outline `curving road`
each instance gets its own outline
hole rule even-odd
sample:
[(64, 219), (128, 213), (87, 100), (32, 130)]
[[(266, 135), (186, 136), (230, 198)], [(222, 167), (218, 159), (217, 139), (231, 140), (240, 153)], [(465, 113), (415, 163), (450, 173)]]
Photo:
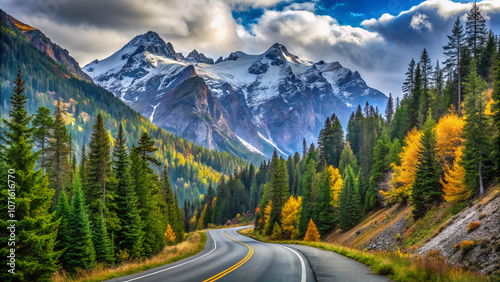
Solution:
[(314, 275), (306, 258), (299, 252), (289, 247), (277, 244), (263, 243), (237, 233), (237, 230), (249, 227), (239, 227), (207, 231), (207, 240), (204, 250), (196, 255), (174, 263), (132, 275), (118, 278), (109, 281), (201, 281), (205, 282), (220, 281), (284, 281), (296, 282), (315, 281)]

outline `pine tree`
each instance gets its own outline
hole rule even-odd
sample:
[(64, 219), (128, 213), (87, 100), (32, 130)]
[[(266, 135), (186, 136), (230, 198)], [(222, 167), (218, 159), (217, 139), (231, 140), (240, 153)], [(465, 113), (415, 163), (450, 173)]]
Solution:
[(321, 173), (321, 176), (318, 196), (316, 208), (317, 208), (318, 218), (317, 224), (319, 233), (323, 235), (332, 230), (335, 225), (336, 220), (334, 207), (332, 204), (333, 200), (332, 195), (330, 183), (330, 176), (328, 170), (329, 167), (325, 167)]
[[(53, 191), (47, 187), (47, 181), (40, 169), (35, 169), (39, 153), (32, 153), (34, 144), (32, 137), (33, 130), (30, 126), (33, 117), (29, 116), (25, 106), (27, 98), (24, 94), (24, 82), (19, 69), (12, 96), (10, 101), (12, 108), (9, 114), (9, 119), (3, 121), (5, 127), (2, 131), (2, 157), (5, 162), (5, 168), (2, 172), (2, 179), (9, 179), (8, 186), (14, 181), (16, 198), (16, 211), (9, 219), (15, 220), (16, 238), (16, 258), (21, 258), (16, 260), (15, 274), (13, 275), (6, 270), (0, 273), (0, 280), (6, 281), (13, 280), (30, 281), (49, 280), (52, 274), (58, 269), (57, 261), (61, 253), (54, 250), (59, 222), (54, 220), (54, 213), (49, 213)], [(8, 245), (8, 236), (0, 236), (2, 265), (7, 265), (10, 252)], [(3, 215), (7, 215), (7, 188), (3, 188), (5, 192), (0, 194), (0, 200), (4, 203), (0, 209)], [(0, 226), (5, 234), (12, 223), (5, 220), (5, 216), (0, 219)]]
[(289, 196), (288, 189), (288, 176), (286, 168), (286, 164), (284, 160), (278, 156), (276, 149), (273, 155), (271, 166), (271, 195), (272, 207), (269, 222), (269, 229), (266, 230), (266, 234), (269, 235), (272, 233), (272, 227), (274, 227), (274, 223), (277, 222), (281, 225), (281, 214), (282, 208)]
[(406, 76), (402, 89), (403, 91), (403, 96), (404, 98), (411, 97), (413, 92), (415, 80), (415, 78), (416, 64), (414, 59), (412, 59), (409, 65), (408, 70), (405, 74)]
[(426, 212), (429, 204), (440, 201), (442, 198), (442, 187), (439, 182), (441, 170), (437, 161), (436, 154), (436, 143), (435, 122), (432, 118), (430, 110), (427, 119), (422, 130), (421, 145), (418, 155), (418, 159), (417, 170), (415, 176), (415, 181), (412, 186), (411, 199), (413, 211), (413, 215), (415, 219), (422, 217)]
[(117, 208), (117, 215), (119, 219), (119, 224), (121, 228), (115, 232), (116, 242), (115, 248), (118, 250), (126, 250), (129, 255), (133, 258), (139, 258), (142, 253), (142, 246), (144, 235), (142, 229), (142, 224), (137, 205), (137, 198), (130, 181), (129, 166), (129, 158), (127, 153), (126, 142), (123, 132), (123, 128), (120, 123), (118, 133), (113, 151), (113, 169), (114, 175), (117, 181), (116, 186), (116, 195), (115, 200)]
[(394, 113), (394, 105), (392, 95), (392, 93), (390, 93), (388, 101), (386, 107), (385, 114), (386, 122), (388, 126), (388, 130), (390, 133), (390, 124), (392, 120)]
[(70, 236), (69, 231), (71, 227), (69, 225), (69, 221), (72, 213), (70, 204), (69, 203), (65, 192), (62, 191), (57, 204), (56, 213), (56, 218), (61, 221), (58, 229), (56, 250), (63, 252), (60, 258), (60, 262), (64, 269), (68, 269), (67, 261), (65, 253), (67, 247), (68, 247), (70, 240)]
[(477, 5), (477, 1), (474, 1), (470, 10), (467, 14), (466, 31), (466, 38), (468, 47), (471, 51), (474, 60), (476, 58), (476, 63), (487, 37), (486, 23), (486, 19), (482, 15), (479, 6)]
[(370, 175), (369, 184), (369, 189), (366, 195), (365, 206), (365, 210), (369, 210), (374, 207), (377, 199), (377, 193), (379, 184), (383, 181), (387, 172), (391, 169), (390, 164), (389, 155), (391, 144), (390, 139), (385, 131), (383, 131), (381, 137), (377, 140), (377, 144), (374, 148), (373, 159), (373, 163)]
[(320, 132), (318, 139), (319, 159), (319, 163), (320, 167), (332, 165), (338, 167), (342, 150), (344, 145), (343, 132), (341, 124), (338, 118), (335, 114), (331, 114), (333, 115), (325, 120), (324, 128)]
[(46, 149), (49, 142), (50, 130), (53, 126), (53, 120), (50, 114), (50, 109), (44, 107), (40, 107), (37, 112), (33, 121), (33, 126), (35, 129), (33, 133), (33, 139), (35, 143), (40, 149), (40, 164), (45, 164)]
[(82, 185), (85, 186), (86, 186), (87, 182), (87, 173), (88, 161), (88, 157), (85, 143), (83, 143), (80, 161), (79, 168), (79, 176), (81, 180)]
[[(152, 164), (155, 165), (160, 165), (161, 163), (150, 155), (152, 153), (157, 151), (158, 149), (154, 144), (154, 142), (147, 132), (143, 132), (143, 133), (140, 138), (137, 145), (134, 150), (137, 150), (143, 162), (147, 162)], [(152, 172), (153, 170), (147, 166), (147, 170), (148, 172)]]
[(47, 156), (46, 157), (46, 163), (42, 163), (48, 170), (50, 186), (55, 190), (54, 203), (57, 203), (61, 191), (64, 191), (69, 184), (70, 177), (69, 176), (71, 168), (70, 163), (71, 149), (70, 144), (71, 140), (64, 120), (61, 103), (62, 102), (58, 101), (54, 113), (54, 122), (52, 128), (52, 133), (49, 140), (49, 145), (46, 149)]
[(310, 219), (307, 229), (306, 234), (304, 238), (304, 241), (319, 241), (320, 239), (320, 235), (312, 219)]
[(95, 223), (93, 238), (95, 249), (96, 257), (96, 261), (99, 262), (105, 263), (110, 265), (114, 263), (114, 253), (112, 247), (112, 243), (108, 234), (104, 218), (102, 203), (99, 203), (102, 205), (99, 209), (100, 215), (98, 219)]
[(339, 221), (341, 229), (345, 231), (354, 227), (358, 223), (361, 216), (361, 206), (359, 196), (358, 186), (358, 182), (351, 167), (349, 165), (344, 172), (343, 179), (343, 186), (340, 194), (339, 217)]
[(214, 191), (211, 183), (210, 183), (208, 188), (207, 193), (205, 197), (205, 201), (207, 205), (207, 209), (204, 219), (203, 217), (203, 222), (204, 228), (208, 227), (208, 224), (212, 222), (213, 213), (213, 209), (212, 205), (213, 199), (215, 196), (215, 191)]
[(488, 34), (488, 38), (485, 46), (481, 53), (481, 55), (478, 61), (478, 73), (482, 78), (488, 82), (491, 82), (490, 72), (495, 60), (497, 48), (497, 44), (494, 33), (490, 30)]
[(66, 270), (70, 272), (74, 272), (78, 269), (89, 269), (95, 266), (96, 262), (95, 251), (94, 245), (92, 239), (92, 234), (84, 198), (81, 188), (80, 178), (76, 177), (73, 187), (72, 205), (71, 214), (68, 224), (69, 228), (68, 232), (69, 240), (64, 258), (67, 266)]
[(466, 95), (465, 100), (466, 123), (464, 127), (465, 145), (464, 157), (463, 161), (466, 172), (466, 181), (467, 185), (471, 190), (480, 195), (484, 194), (484, 181), (483, 177), (485, 161), (488, 159), (489, 151), (488, 153), (489, 132), (487, 117), (484, 113), (486, 105), (486, 100), (485, 91), (487, 87), (486, 83), (481, 79), (477, 73), (476, 63), (474, 59), (471, 65), (469, 74), (464, 85)]
[(357, 161), (353, 151), (352, 150), (349, 142), (346, 142), (343, 150), (341, 154), (341, 157), (338, 169), (343, 172), (347, 167), (349, 165), (355, 170), (357, 171), (358, 167), (357, 165)]
[(307, 219), (315, 217), (315, 209), (314, 205), (317, 192), (317, 180), (316, 174), (318, 157), (317, 152), (313, 144), (311, 144), (305, 162), (305, 170), (302, 177), (302, 185), (303, 189), (302, 198), (302, 203), (298, 230), (299, 230), (300, 237), (304, 236), (306, 232), (308, 223)]
[(434, 87), (433, 92), (431, 105), (435, 105), (434, 116), (437, 121), (443, 114), (444, 114), (448, 107), (447, 102), (445, 102), (444, 91), (444, 81), (443, 70), (441, 69), (439, 59), (436, 63), (436, 66), (434, 70)]
[(351, 115), (348, 125), (347, 141), (349, 142), (353, 152), (355, 156), (358, 156), (361, 150), (362, 142), (362, 138), (363, 122), (364, 118), (361, 107), (359, 104), (356, 112)]
[(89, 202), (88, 204), (92, 222), (99, 222), (99, 214), (100, 202), (104, 203), (104, 217), (106, 217), (106, 189), (111, 170), (110, 151), (110, 142), (108, 133), (105, 128), (103, 117), (99, 114), (94, 125), (89, 146), (88, 161), (86, 170), (87, 172), (86, 195)]
[(422, 76), (423, 92), (426, 95), (428, 95), (428, 91), (429, 91), (431, 87), (432, 75), (432, 65), (431, 60), (426, 49), (424, 48), (423, 52), (420, 59), (420, 63)]
[(460, 117), (462, 114), (461, 105), (462, 101), (461, 84), (461, 72), (462, 60), (461, 56), (464, 48), (465, 43), (463, 26), (460, 21), (458, 16), (452, 31), (452, 36), (448, 35), (448, 39), (449, 41), (447, 45), (442, 48), (445, 50), (444, 54), (449, 57), (445, 62), (446, 68), (452, 73), (457, 75), (458, 97), (458, 113)]
[(500, 51), (499, 55), (496, 61), (496, 69), (494, 75), (492, 97), (493, 102), (492, 109), (494, 113), (493, 118), (493, 122), (495, 129), (496, 127), (497, 134), (493, 142), (493, 148), (495, 164), (495, 175), (497, 182), (500, 182)]

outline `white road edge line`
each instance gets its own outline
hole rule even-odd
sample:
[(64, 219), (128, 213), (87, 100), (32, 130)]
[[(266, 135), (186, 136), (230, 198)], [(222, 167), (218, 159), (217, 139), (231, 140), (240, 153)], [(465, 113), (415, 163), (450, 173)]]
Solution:
[(208, 231), (214, 242), (214, 248), (209, 252), (199, 257), (183, 263), (164, 269), (145, 275), (128, 280), (124, 281), (126, 282), (138, 280), (149, 276), (155, 275), (162, 272), (167, 271), (192, 262), (200, 259), (214, 252), (217, 247), (217, 244), (215, 239), (213, 236), (211, 231)]
[(301, 264), (301, 269), (302, 273), (301, 278), (301, 282), (306, 282), (306, 273), (305, 264), (303, 258), (294, 250), (288, 247), (281, 245), (277, 245), (289, 250), (294, 253), (299, 257)]
[[(294, 250), (290, 248), (279, 244), (274, 244), (289, 250), (294, 253), (299, 257), (301, 264), (301, 282), (306, 282), (306, 274), (305, 263), (302, 257)], [(260, 243), (264, 243), (254, 239), (247, 236), (244, 236), (254, 241)], [(242, 229), (246, 229), (247, 228), (242, 228), (240, 229), (235, 229), (234, 232), (236, 234), (243, 235), (236, 232)]]

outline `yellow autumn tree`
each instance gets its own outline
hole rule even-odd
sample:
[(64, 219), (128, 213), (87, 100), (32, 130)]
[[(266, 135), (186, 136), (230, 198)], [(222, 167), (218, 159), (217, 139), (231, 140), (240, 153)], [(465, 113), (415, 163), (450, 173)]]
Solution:
[(340, 172), (338, 168), (334, 168), (333, 166), (329, 166), (328, 169), (329, 178), (330, 182), (330, 187), (332, 195), (332, 203), (331, 203), (334, 207), (338, 207), (340, 201), (339, 200), (341, 190), (343, 185), (343, 181)]
[(300, 214), (301, 198), (300, 196), (296, 198), (292, 195), (283, 206), (281, 215), (282, 229), (285, 237), (289, 238), (293, 233), (294, 228), (296, 228), (298, 223)]
[(202, 212), (199, 217), (197, 225), (197, 229), (201, 230), (202, 228), (203, 230), (203, 219), (205, 216), (207, 208), (207, 204), (206, 203)]
[(194, 214), (193, 216), (190, 220), (189, 222), (190, 226), (190, 227), (192, 231), (196, 229), (197, 221), (196, 217)]
[(459, 146), (455, 152), (456, 156), (452, 167), (447, 170), (444, 174), (444, 179), (440, 179), (440, 183), (441, 183), (443, 187), (444, 197), (447, 202), (459, 201), (463, 201), (467, 199), (471, 196), (471, 192), (464, 183), (465, 174), (465, 170), (461, 163), (463, 154), (464, 146)]
[(167, 245), (169, 245), (174, 242), (175, 242), (176, 238), (175, 232), (174, 231), (170, 224), (168, 224), (166, 230), (165, 234), (164, 234)]
[(304, 238), (304, 241), (319, 241), (320, 237), (320, 235), (317, 229), (315, 224), (311, 218)]
[(421, 133), (414, 127), (407, 135), (405, 139), (405, 145), (402, 149), (399, 155), (401, 161), (401, 165), (391, 164), (394, 173), (393, 174), (391, 180), (391, 184), (388, 191), (379, 190), (380, 194), (385, 198), (387, 202), (391, 204), (403, 199), (403, 200), (408, 199), (411, 194), (411, 189), (414, 182), (417, 168), (418, 157), (418, 153), (421, 143), (420, 141), (421, 137)]
[(445, 171), (452, 166), (456, 157), (456, 152), (458, 147), (462, 144), (464, 140), (462, 136), (463, 130), (465, 123), (464, 118), (459, 117), (452, 107), (449, 112), (449, 113), (442, 117), (439, 121), (436, 126), (436, 152), (438, 160), (440, 164)]
[(264, 225), (263, 231), (264, 233), (266, 229), (267, 230), (269, 223), (269, 218), (271, 213), (272, 205), (272, 201), (269, 201), (268, 205), (266, 206), (264, 211), (263, 222), (262, 222)]

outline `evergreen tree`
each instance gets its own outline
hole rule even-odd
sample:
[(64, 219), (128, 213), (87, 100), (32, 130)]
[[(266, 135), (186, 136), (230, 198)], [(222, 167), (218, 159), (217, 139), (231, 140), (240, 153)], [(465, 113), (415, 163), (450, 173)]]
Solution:
[(392, 93), (390, 93), (388, 101), (386, 107), (385, 114), (386, 122), (389, 127), (388, 126), (388, 131), (390, 131), (390, 126), (394, 113), (394, 105), (392, 95)]
[(415, 80), (415, 78), (416, 64), (414, 59), (412, 59), (409, 65), (408, 70), (405, 74), (406, 76), (402, 89), (403, 91), (403, 96), (404, 98), (411, 97), (413, 92)]
[(272, 228), (277, 221), (280, 226), (281, 224), (281, 212), (282, 208), (289, 196), (288, 180), (288, 176), (286, 168), (286, 164), (284, 160), (278, 156), (276, 149), (273, 155), (271, 166), (271, 200), (272, 201), (269, 228), (265, 233), (269, 236), (272, 232)]
[(475, 193), (484, 194), (484, 181), (483, 176), (485, 168), (485, 162), (488, 158), (489, 153), (488, 151), (489, 133), (487, 117), (484, 112), (486, 105), (486, 100), (485, 91), (487, 87), (486, 83), (477, 75), (476, 60), (472, 61), (469, 74), (464, 85), (466, 95), (464, 104), (466, 115), (466, 122), (464, 127), (465, 147), (463, 162), (466, 173), (465, 177), (467, 186)]
[(71, 214), (68, 222), (69, 230), (68, 229), (69, 242), (64, 256), (67, 267), (66, 270), (70, 272), (74, 272), (78, 269), (89, 269), (94, 267), (96, 263), (96, 257), (89, 220), (87, 213), (84, 197), (81, 188), (80, 178), (76, 177), (73, 187), (72, 205)]
[(358, 186), (358, 182), (351, 167), (349, 165), (344, 172), (343, 179), (343, 186), (340, 195), (339, 216), (339, 220), (341, 229), (345, 231), (354, 227), (358, 223), (361, 216), (361, 206), (359, 197)]
[(105, 222), (104, 221), (103, 206), (102, 208), (103, 203), (100, 203), (101, 207), (99, 208), (100, 214), (99, 218), (95, 224), (95, 227), (93, 237), (94, 247), (95, 245), (96, 261), (101, 262), (108, 264), (114, 264), (114, 253), (112, 247), (112, 243), (108, 234)]
[[(143, 162), (147, 162), (152, 164), (155, 165), (160, 165), (161, 163), (150, 155), (152, 153), (157, 151), (159, 149), (153, 144), (155, 143), (152, 139), (147, 132), (143, 132), (143, 133), (140, 138), (137, 145), (134, 150), (137, 150)], [(147, 170), (148, 172), (152, 172), (153, 170), (147, 166)]]
[(130, 167), (125, 138), (123, 134), (123, 128), (120, 123), (118, 133), (113, 151), (113, 170), (116, 181), (116, 195), (115, 200), (117, 208), (117, 215), (119, 219), (119, 224), (121, 228), (114, 233), (116, 240), (115, 248), (119, 251), (126, 251), (133, 258), (139, 258), (142, 253), (142, 246), (144, 235), (142, 229), (142, 224), (139, 212), (137, 206), (137, 198), (130, 181), (129, 167)]
[(341, 154), (341, 157), (338, 170), (343, 171), (348, 167), (346, 166), (350, 165), (353, 169), (354, 170), (358, 171), (357, 161), (355, 156), (350, 146), (350, 142), (346, 142), (346, 143), (343, 150)]
[(431, 60), (425, 48), (424, 49), (420, 59), (420, 63), (422, 79), (423, 93), (428, 96), (428, 91), (429, 91), (431, 87), (432, 75), (432, 65)]
[(215, 197), (215, 192), (213, 188), (211, 183), (210, 183), (208, 188), (207, 193), (205, 197), (205, 201), (207, 205), (207, 210), (203, 219), (203, 222), (204, 228), (208, 227), (208, 224), (212, 222), (213, 212), (212, 202), (214, 197)]
[(476, 63), (487, 37), (486, 23), (486, 19), (482, 15), (479, 6), (477, 5), (477, 1), (474, 1), (470, 10), (467, 14), (466, 29), (465, 37), (467, 41), (467, 45), (471, 52), (473, 59), (476, 59)]
[(69, 203), (65, 192), (62, 191), (57, 204), (56, 213), (56, 217), (60, 222), (57, 237), (57, 241), (56, 250), (63, 252), (60, 258), (60, 262), (65, 270), (69, 268), (67, 264), (68, 260), (66, 257), (65, 251), (69, 244), (70, 240), (70, 236), (69, 232), (71, 227), (69, 224), (69, 221), (72, 213), (70, 204)]
[(493, 122), (495, 129), (496, 127), (497, 134), (494, 140), (493, 144), (493, 148), (495, 163), (495, 175), (497, 182), (500, 182), (500, 52), (496, 62), (496, 69), (494, 75), (492, 97), (493, 102), (492, 109), (493, 113), (494, 111), (493, 118)]
[[(30, 126), (33, 117), (28, 115), (26, 108), (27, 98), (24, 94), (24, 82), (19, 69), (10, 101), (12, 108), (9, 114), (9, 119), (3, 121), (5, 127), (2, 131), (2, 156), (5, 161), (5, 168), (2, 172), (2, 179), (7, 179), (12, 181), (3, 180), (6, 185), (4, 189), (5, 193), (0, 193), (1, 206), (0, 211), (5, 215), (9, 214), (7, 208), (7, 187), (11, 187), (14, 180), (16, 199), (16, 211), (8, 218), (16, 221), (15, 226), (16, 232), (15, 249), (16, 263), (15, 274), (13, 275), (6, 270), (0, 273), (0, 280), (6, 281), (13, 280), (30, 281), (49, 280), (52, 274), (58, 269), (57, 261), (61, 253), (54, 250), (59, 222), (54, 220), (54, 213), (49, 213), (53, 191), (47, 187), (47, 181), (40, 169), (35, 169), (39, 153), (33, 153), (34, 142), (32, 138), (33, 130)], [(10, 248), (8, 244), (8, 236), (0, 236), (2, 264), (5, 265), (9, 262), (7, 257), (10, 253)], [(0, 219), (0, 226), (5, 234), (12, 223), (6, 221), (6, 215)]]
[(69, 184), (70, 179), (69, 176), (71, 168), (70, 163), (71, 150), (70, 146), (71, 140), (64, 120), (61, 103), (62, 102), (58, 101), (54, 113), (54, 121), (52, 129), (52, 133), (49, 140), (49, 145), (46, 149), (47, 156), (46, 157), (46, 163), (42, 164), (48, 169), (49, 179), (49, 184), (55, 191), (54, 203), (57, 203), (61, 191), (64, 191)]
[(491, 81), (490, 71), (495, 60), (497, 48), (497, 44), (494, 33), (490, 30), (488, 34), (488, 38), (485, 46), (478, 61), (478, 73), (482, 78), (488, 82), (492, 82)]
[(348, 124), (347, 142), (349, 142), (353, 152), (355, 156), (358, 156), (361, 150), (362, 142), (363, 135), (362, 137), (363, 123), (364, 118), (361, 107), (359, 104), (356, 112), (352, 114)]
[(99, 114), (94, 125), (89, 146), (88, 160), (86, 169), (87, 173), (86, 193), (85, 193), (89, 201), (88, 205), (92, 223), (100, 221), (99, 214), (100, 202), (104, 203), (104, 217), (106, 217), (106, 189), (111, 170), (110, 151), (110, 142), (108, 133), (105, 128), (103, 117)]
[(434, 116), (437, 121), (442, 115), (444, 115), (449, 106), (444, 96), (444, 80), (443, 71), (440, 66), (439, 59), (436, 63), (436, 66), (434, 70), (434, 83), (435, 85), (433, 91), (432, 100), (431, 105), (435, 105)]
[(377, 199), (376, 198), (377, 193), (379, 184), (383, 181), (387, 172), (391, 169), (390, 164), (390, 153), (391, 143), (387, 133), (383, 130), (381, 137), (377, 140), (377, 144), (374, 148), (373, 163), (370, 175), (369, 184), (369, 189), (366, 195), (365, 206), (365, 210), (369, 210), (374, 207)]
[(445, 62), (446, 68), (453, 74), (457, 76), (458, 96), (458, 113), (460, 117), (462, 113), (461, 108), (462, 97), (461, 88), (461, 84), (462, 70), (461, 72), (462, 60), (461, 55), (462, 55), (465, 43), (463, 26), (460, 21), (458, 16), (452, 31), (452, 36), (448, 35), (448, 44), (442, 48), (445, 50), (444, 54), (449, 57)]
[(299, 231), (300, 237), (304, 236), (306, 232), (308, 224), (308, 219), (315, 217), (315, 206), (314, 204), (316, 199), (317, 189), (316, 185), (317, 185), (316, 177), (317, 163), (318, 159), (317, 152), (313, 144), (311, 144), (305, 162), (305, 170), (302, 177), (302, 185), (303, 189), (302, 196), (302, 203), (300, 216), (299, 223)]
[(87, 174), (88, 160), (88, 156), (86, 151), (86, 147), (85, 143), (83, 143), (80, 161), (79, 168), (78, 173), (79, 171), (79, 176), (81, 180), (82, 185), (85, 186), (86, 186), (87, 182)]
[(334, 207), (332, 204), (333, 200), (332, 195), (330, 184), (330, 176), (328, 172), (328, 167), (325, 167), (321, 173), (320, 178), (321, 176), (320, 183), (317, 204), (316, 206), (318, 215), (317, 227), (320, 234), (323, 235), (332, 230), (335, 225), (336, 220)]
[(325, 166), (333, 165), (334, 167), (338, 167), (342, 150), (344, 145), (343, 132), (341, 124), (338, 118), (335, 114), (331, 114), (333, 115), (325, 120), (324, 128), (320, 132), (318, 139), (319, 157), (320, 158), (319, 163), (320, 166), (327, 165)]
[(432, 118), (430, 110), (427, 119), (422, 130), (421, 146), (418, 153), (418, 159), (417, 168), (411, 194), (411, 200), (413, 211), (413, 215), (415, 219), (425, 216), (429, 204), (440, 201), (443, 194), (440, 182), (440, 176), (441, 170), (436, 157), (436, 141), (435, 122)]
[(33, 133), (33, 139), (35, 143), (40, 149), (40, 164), (45, 164), (46, 149), (48, 142), (49, 144), (50, 131), (53, 126), (53, 120), (50, 114), (50, 109), (44, 107), (40, 107), (37, 111), (35, 117), (33, 121), (33, 126), (35, 129)]

